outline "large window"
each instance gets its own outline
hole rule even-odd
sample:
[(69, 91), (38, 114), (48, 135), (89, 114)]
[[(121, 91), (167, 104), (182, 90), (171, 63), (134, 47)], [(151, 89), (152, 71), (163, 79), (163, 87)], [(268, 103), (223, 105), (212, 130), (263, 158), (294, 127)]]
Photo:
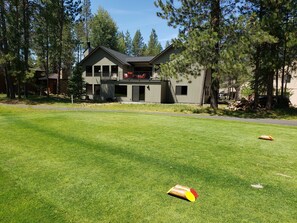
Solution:
[(116, 65), (112, 65), (111, 68), (111, 78), (113, 79), (117, 79), (118, 75), (118, 66)]
[(92, 84), (86, 84), (86, 92), (88, 95), (92, 95), (93, 93)]
[(109, 77), (110, 75), (110, 67), (108, 66), (103, 66), (102, 70), (103, 68), (103, 76), (105, 77)]
[(92, 76), (92, 66), (86, 66), (86, 76)]
[(115, 85), (115, 96), (118, 97), (127, 97), (127, 86), (125, 85)]
[(117, 65), (113, 65), (112, 67), (111, 65), (111, 73), (114, 74), (118, 74), (118, 66)]
[(100, 76), (101, 74), (101, 66), (94, 66), (94, 76)]
[(189, 86), (176, 86), (176, 95), (187, 95), (188, 87)]

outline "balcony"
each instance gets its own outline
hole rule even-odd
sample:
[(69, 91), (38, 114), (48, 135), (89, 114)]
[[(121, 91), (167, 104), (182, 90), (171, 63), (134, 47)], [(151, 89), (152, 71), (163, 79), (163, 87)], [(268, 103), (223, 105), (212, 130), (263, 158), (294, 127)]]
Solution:
[(151, 71), (136, 71), (132, 72), (128, 72), (123, 74), (115, 73), (100, 73), (100, 74), (101, 80), (106, 81), (145, 81), (158, 81), (161, 79), (158, 77), (153, 77)]
[(100, 75), (95, 75), (101, 77), (101, 80), (137, 80), (141, 81), (142, 80), (151, 80), (152, 78), (152, 72), (150, 71), (139, 71), (135, 72), (128, 72), (123, 74), (115, 73), (100, 73)]
[(124, 73), (123, 78), (124, 79), (134, 79), (143, 80), (147, 80), (151, 79), (152, 73), (151, 71), (136, 71), (134, 72), (130, 72)]

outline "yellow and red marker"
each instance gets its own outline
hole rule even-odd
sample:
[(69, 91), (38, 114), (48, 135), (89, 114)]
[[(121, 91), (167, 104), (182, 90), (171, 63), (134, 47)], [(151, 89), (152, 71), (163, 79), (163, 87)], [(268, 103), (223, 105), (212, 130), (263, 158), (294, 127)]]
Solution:
[(173, 187), (167, 192), (167, 194), (181, 198), (189, 201), (194, 202), (199, 196), (197, 192), (192, 188), (190, 188), (185, 186), (179, 185), (177, 185)]

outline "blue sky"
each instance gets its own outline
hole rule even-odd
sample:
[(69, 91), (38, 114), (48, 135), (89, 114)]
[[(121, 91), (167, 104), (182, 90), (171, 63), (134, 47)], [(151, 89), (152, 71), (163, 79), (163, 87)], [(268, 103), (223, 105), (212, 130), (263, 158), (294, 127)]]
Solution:
[(116, 23), (118, 27), (119, 31), (123, 31), (124, 33), (128, 30), (130, 33), (132, 39), (137, 29), (140, 29), (142, 35), (144, 40), (146, 44), (152, 29), (155, 29), (158, 36), (158, 38), (162, 45), (164, 47), (167, 40), (169, 40), (177, 36), (178, 30), (172, 28), (167, 26), (167, 21), (157, 17), (156, 13), (159, 9), (154, 6), (154, 0), (91, 0), (92, 13), (95, 14), (100, 6), (109, 12), (110, 15)]

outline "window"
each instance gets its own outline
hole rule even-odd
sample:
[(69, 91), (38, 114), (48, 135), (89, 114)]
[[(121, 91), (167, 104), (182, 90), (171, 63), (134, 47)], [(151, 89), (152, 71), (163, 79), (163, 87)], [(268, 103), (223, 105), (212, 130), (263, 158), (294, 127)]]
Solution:
[(101, 66), (94, 66), (94, 76), (100, 76), (101, 72)]
[(118, 74), (118, 66), (117, 65), (113, 65), (112, 67), (111, 65), (111, 73), (114, 74)]
[(115, 85), (115, 96), (118, 97), (127, 97), (127, 86), (125, 85)]
[(176, 95), (187, 95), (187, 92), (188, 86), (176, 86)]
[(100, 95), (100, 85), (99, 84), (95, 84), (94, 87), (94, 94), (96, 95)]
[(86, 76), (92, 76), (92, 66), (86, 66)]
[(116, 80), (118, 76), (118, 66), (117, 65), (113, 65), (112, 67), (111, 65), (111, 79)]
[(103, 76), (105, 77), (109, 77), (109, 72), (110, 72), (109, 68), (111, 67), (108, 66), (103, 66), (102, 70), (103, 68)]
[(92, 84), (86, 84), (86, 92), (88, 95), (92, 95), (93, 93)]

